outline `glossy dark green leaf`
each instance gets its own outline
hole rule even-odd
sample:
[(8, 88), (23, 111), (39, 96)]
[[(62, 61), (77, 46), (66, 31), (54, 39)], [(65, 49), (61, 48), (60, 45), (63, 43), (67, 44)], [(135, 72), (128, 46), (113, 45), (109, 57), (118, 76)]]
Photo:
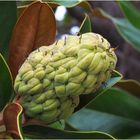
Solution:
[(9, 43), (11, 36), (12, 31), (14, 26), (16, 22), (16, 1), (0, 1), (0, 51), (4, 57), (5, 58), (7, 59), (8, 55), (8, 49)]
[(72, 126), (80, 130), (81, 131), (101, 131), (109, 134), (116, 138), (122, 139), (124, 138), (128, 138), (134, 135), (135, 135), (139, 134), (140, 130), (140, 124), (138, 121), (134, 121), (120, 117), (113, 115), (98, 111), (94, 110), (86, 109), (82, 109), (82, 110), (74, 114), (68, 121)]
[(2, 55), (0, 53), (0, 111), (3, 109), (6, 104), (10, 99), (13, 93), (13, 83), (11, 74), (8, 66)]
[(121, 9), (128, 20), (136, 27), (140, 29), (140, 11), (137, 9), (136, 8), (130, 1), (118, 1), (118, 3), (121, 8)]
[(91, 26), (91, 22), (89, 16), (86, 14), (84, 19), (80, 27), (79, 33), (82, 33), (80, 34), (90, 32), (92, 31)]
[(140, 121), (140, 99), (122, 90), (118, 89), (110, 89), (103, 94), (94, 100), (94, 102), (90, 103), (87, 107), (87, 108), (94, 109), (99, 111), (104, 112), (122, 117), (129, 119)]
[(128, 20), (124, 18), (120, 19), (121, 18), (115, 18), (108, 14), (104, 11), (98, 8), (96, 8), (93, 12), (94, 16), (98, 16), (103, 18), (107, 18), (111, 20), (114, 24), (116, 28), (122, 37), (137, 50), (140, 51), (140, 40), (139, 38), (140, 34), (140, 30), (132, 25)]
[(76, 108), (76, 112), (77, 111), (82, 108), (89, 104), (89, 103), (94, 101), (95, 99), (106, 91), (114, 85), (119, 81), (122, 79), (122, 75), (118, 72), (117, 71), (113, 71), (112, 77), (107, 81), (103, 84), (102, 85), (98, 91), (94, 93), (91, 93), (87, 95), (80, 96), (80, 103), (78, 107)]
[(85, 131), (102, 131), (107, 133), (110, 134), (116, 138), (128, 138), (134, 135), (135, 135), (139, 134), (140, 130), (140, 107), (139, 109), (140, 103), (140, 99), (136, 98), (136, 97), (121, 90), (111, 88), (97, 98), (85, 108), (74, 114), (68, 119), (68, 123), (74, 127), (74, 128)]
[(83, 132), (77, 131), (73, 131), (61, 130), (48, 127), (37, 125), (27, 125), (29, 126), (24, 126), (23, 129), (24, 135), (29, 138), (34, 138), (38, 139), (42, 138), (51, 139), (74, 139), (72, 138), (77, 139), (77, 138), (80, 139), (82, 138), (86, 139), (90, 138), (95, 139), (115, 139), (112, 136), (105, 133), (104, 133), (97, 131)]

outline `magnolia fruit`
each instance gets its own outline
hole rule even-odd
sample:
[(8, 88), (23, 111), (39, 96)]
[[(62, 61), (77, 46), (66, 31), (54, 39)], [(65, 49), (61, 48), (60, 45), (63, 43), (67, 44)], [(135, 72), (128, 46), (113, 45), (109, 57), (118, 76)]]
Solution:
[(70, 116), (79, 103), (79, 95), (93, 93), (107, 80), (111, 77), (111, 72), (115, 67), (117, 59), (115, 54), (108, 41), (99, 34), (91, 33), (86, 33), (79, 36), (68, 36), (67, 38), (58, 40), (53, 44), (49, 46), (43, 46), (36, 50), (31, 53), (25, 61), (19, 70), (18, 74), (15, 80), (14, 88), (16, 92), (21, 98), (21, 103), (25, 110), (26, 115), (39, 119), (47, 123), (50, 123), (62, 119), (64, 119)]

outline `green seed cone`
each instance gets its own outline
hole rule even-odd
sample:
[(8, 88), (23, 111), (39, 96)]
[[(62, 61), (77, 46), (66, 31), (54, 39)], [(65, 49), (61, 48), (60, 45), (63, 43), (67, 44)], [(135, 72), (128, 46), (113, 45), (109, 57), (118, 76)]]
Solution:
[(79, 103), (79, 96), (82, 94), (87, 94), (95, 92), (101, 85), (104, 82), (109, 79), (111, 75), (110, 71), (114, 69), (116, 64), (117, 59), (115, 53), (110, 49), (110, 45), (108, 41), (99, 34), (91, 33), (86, 33), (79, 36), (68, 36), (66, 40), (60, 40), (49, 46), (43, 46), (36, 50), (32, 52), (21, 67), (15, 81), (14, 87), (17, 94), (21, 96), (22, 103), (26, 113), (28, 116), (37, 118), (47, 123), (51, 123), (60, 119), (64, 119), (70, 116)]

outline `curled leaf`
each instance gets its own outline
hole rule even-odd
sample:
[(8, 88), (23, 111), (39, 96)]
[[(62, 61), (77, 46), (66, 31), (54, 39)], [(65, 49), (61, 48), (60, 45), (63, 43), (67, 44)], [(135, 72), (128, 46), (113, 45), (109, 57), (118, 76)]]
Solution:
[(17, 103), (10, 103), (12, 104), (8, 104), (5, 109), (3, 113), (3, 118), (6, 129), (6, 133), (10, 134), (13, 138), (20, 139), (22, 139), (21, 128), (20, 129), (21, 125), (21, 116), (23, 109), (21, 105)]

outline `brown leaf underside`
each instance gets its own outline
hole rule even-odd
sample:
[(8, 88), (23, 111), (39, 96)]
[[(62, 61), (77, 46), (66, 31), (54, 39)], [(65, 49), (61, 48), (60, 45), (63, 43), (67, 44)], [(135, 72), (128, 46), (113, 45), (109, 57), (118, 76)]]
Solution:
[(17, 22), (15, 27), (13, 31), (12, 37), (10, 42), (9, 65), (14, 79), (17, 74), (18, 70), (22, 64), (29, 54), (31, 52), (35, 49), (38, 48), (43, 45), (49, 45), (53, 43), (55, 39), (56, 31), (56, 23), (53, 11), (52, 10), (46, 3), (42, 3), (38, 1), (32, 4), (23, 12), (21, 16)]
[(18, 117), (19, 113), (21, 113), (23, 109), (20, 105), (21, 104), (15, 103), (11, 103), (7, 105), (3, 113), (3, 119), (6, 129), (6, 133), (10, 134), (13, 138), (19, 139), (21, 138), (20, 133), (20, 131), (18, 127)]
[(127, 91), (130, 93), (131, 93), (136, 96), (139, 97), (140, 97), (140, 85), (137, 81), (131, 80), (121, 80), (120, 82), (116, 83), (116, 85), (115, 86)]

